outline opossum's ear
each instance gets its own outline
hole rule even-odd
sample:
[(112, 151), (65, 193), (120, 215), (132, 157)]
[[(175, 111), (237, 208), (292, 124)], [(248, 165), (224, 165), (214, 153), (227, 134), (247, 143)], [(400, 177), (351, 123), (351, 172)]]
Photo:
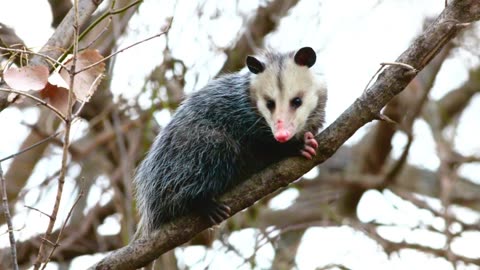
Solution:
[(315, 64), (316, 60), (316, 54), (314, 50), (310, 47), (303, 47), (296, 52), (294, 58), (295, 63), (301, 66), (306, 66), (310, 68), (311, 67)]
[(247, 56), (246, 60), (246, 64), (248, 68), (252, 73), (257, 74), (263, 72), (265, 69), (265, 65), (260, 61), (254, 57), (252, 56)]

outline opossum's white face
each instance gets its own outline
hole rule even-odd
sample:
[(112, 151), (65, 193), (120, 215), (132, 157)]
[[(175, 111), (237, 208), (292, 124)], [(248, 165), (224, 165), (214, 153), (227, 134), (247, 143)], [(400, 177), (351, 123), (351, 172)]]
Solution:
[(309, 68), (315, 63), (316, 57), (315, 52), (310, 47), (305, 47), (296, 52), (294, 55), (269, 55), (266, 64), (251, 56), (247, 57), (247, 65), (250, 71), (253, 73), (251, 83), (251, 92), (254, 103), (270, 127), (274, 137), (279, 142), (286, 142), (295, 136), (303, 136), (303, 129), (310, 115), (317, 106), (320, 95), (324, 95), (324, 88), (319, 84)]

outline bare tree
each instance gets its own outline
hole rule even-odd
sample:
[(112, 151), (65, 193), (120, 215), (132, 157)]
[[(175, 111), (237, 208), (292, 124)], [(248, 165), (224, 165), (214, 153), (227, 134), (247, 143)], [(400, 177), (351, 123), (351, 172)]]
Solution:
[[(23, 109), (37, 106), (39, 113), (36, 123), (28, 126), (29, 130), (17, 153), (0, 159), (10, 164), (0, 166), (2, 198), (0, 224), (8, 224), (9, 247), (1, 248), (0, 263), (17, 269), (33, 265), (35, 269), (44, 269), (49, 262), (56, 262), (67, 268), (73, 259), (86, 255), (114, 251), (97, 263), (91, 262), (91, 269), (137, 269), (157, 259), (156, 267), (160, 269), (178, 269), (181, 259), (171, 251), (182, 244), (210, 246), (214, 240), (243, 259), (245, 264), (255, 268), (257, 251), (265, 245), (275, 247), (271, 269), (292, 269), (305, 232), (312, 227), (338, 227), (344, 225), (361, 232), (377, 243), (386, 254), (411, 249), (443, 258), (454, 265), (480, 265), (480, 258), (467, 256), (452, 249), (452, 243), (469, 232), (479, 232), (478, 224), (463, 220), (454, 208), (463, 207), (477, 214), (480, 209), (480, 187), (470, 179), (462, 178), (458, 170), (465, 164), (479, 162), (480, 156), (463, 154), (454, 147), (455, 129), (480, 87), (479, 68), (473, 66), (465, 83), (436, 101), (429, 96), (441, 67), (457, 48), (478, 43), (475, 20), (480, 19), (480, 2), (472, 0), (452, 0), (435, 20), (426, 20), (424, 30), (394, 62), (384, 62), (356, 101), (316, 138), (320, 143), (318, 154), (311, 162), (296, 157), (282, 161), (253, 176), (221, 198), (237, 214), (213, 230), (197, 215), (182, 217), (145, 239), (132, 240), (137, 222), (131, 184), (134, 169), (162, 126), (156, 121), (155, 112), (173, 112), (185, 95), (184, 89), (196, 85), (203, 70), (198, 71), (177, 53), (173, 40), (184, 25), (212, 21), (222, 16), (222, 7), (205, 14), (212, 1), (198, 1), (196, 15), (185, 22), (177, 19), (179, 2), (173, 6), (172, 14), (153, 35), (137, 38), (135, 43), (126, 45), (121, 41), (129, 32), (137, 11), (148, 4), (141, 1), (108, 1), (98, 10), (102, 1), (79, 1), (49, 1), (53, 16), (54, 33), (40, 51), (31, 51), (15, 33), (15, 26), (0, 25), (0, 44), (3, 82), (0, 86), (0, 112), (14, 108)], [(381, 228), (398, 226), (377, 221), (364, 222), (357, 216), (360, 199), (370, 190), (388, 192), (442, 220), (445, 225), (442, 230), (428, 223), (409, 228), (437, 234), (445, 237), (445, 245), (439, 249), (423, 242), (394, 241), (380, 233)], [(219, 47), (211, 40), (210, 50), (225, 57), (224, 63), (209, 76), (240, 70), (246, 56), (267, 45), (269, 34), (282, 31), (281, 23), (302, 1), (273, 1), (258, 4), (252, 16), (242, 15), (237, 5), (234, 10), (244, 23), (229, 47)], [(128, 91), (137, 93), (132, 100), (113, 94), (112, 80), (116, 65), (115, 56), (136, 46), (144, 46), (152, 39), (161, 39), (165, 43), (157, 63), (141, 85)], [(433, 136), (440, 165), (436, 171), (418, 167), (407, 162), (414, 139), (413, 129), (416, 120), (425, 120)], [(18, 210), (25, 205), (25, 197), (31, 190), (40, 191), (37, 205), (27, 205), (31, 212), (39, 212), (50, 221), (42, 233), (20, 241), (16, 240), (17, 230), (29, 230), (32, 225), (26, 221), (24, 229), (16, 221), (28, 215)], [(254, 255), (245, 258), (230, 242), (231, 233), (253, 227), (257, 233)], [(56, 170), (33, 188), (28, 184), (35, 176), (34, 171), (44, 159), (56, 155), (61, 161)], [(268, 206), (284, 190), (296, 190), (299, 194), (289, 207), (279, 210)], [(356, 131), (371, 121), (375, 121), (359, 142), (351, 146), (343, 145)], [(105, 235), (98, 231), (108, 218), (118, 221), (120, 231)], [(393, 156), (393, 139), (396, 134), (404, 134), (406, 142), (399, 156)], [(79, 138), (72, 138), (71, 129), (78, 122), (89, 123)], [(66, 86), (55, 85), (45, 80), (52, 74), (63, 76)], [(296, 180), (315, 167), (320, 169), (314, 179)], [(72, 185), (76, 191), (69, 202), (64, 193), (64, 185)], [(352, 267), (333, 261), (321, 269)], [(39, 207), (50, 195), (56, 194), (47, 208)], [(98, 203), (90, 205), (86, 197), (96, 196)], [(440, 208), (429, 202), (431, 198), (440, 203)], [(209, 39), (208, 29), (203, 38)]]

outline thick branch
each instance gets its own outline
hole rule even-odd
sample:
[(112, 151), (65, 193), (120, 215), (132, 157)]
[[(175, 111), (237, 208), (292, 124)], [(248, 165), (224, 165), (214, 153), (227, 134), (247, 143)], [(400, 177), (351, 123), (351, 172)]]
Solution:
[[(400, 66), (395, 65), (387, 68), (381, 73), (376, 83), (358, 99), (329, 127), (316, 137), (321, 144), (319, 148), (319, 153), (313, 161), (307, 161), (296, 157), (278, 163), (255, 175), (221, 198), (228, 205), (234, 213), (250, 206), (258, 200), (279, 188), (286, 186), (303, 175), (316, 165), (326, 160), (349, 138), (362, 126), (375, 118), (383, 107), (397, 94), (401, 92), (414, 77), (415, 73)], [(179, 219), (151, 235), (146, 239), (142, 238), (134, 241), (127, 246), (112, 253), (90, 269), (134, 269), (145, 265), (163, 253), (189, 240), (198, 233), (207, 228), (209, 225), (196, 216), (186, 216)], [(421, 70), (438, 52), (449, 41), (464, 27), (461, 23), (471, 22), (480, 18), (480, 2), (473, 0), (457, 0), (447, 7), (434, 23), (428, 27), (396, 61), (412, 66), (417, 70)]]
[[(361, 127), (376, 117), (385, 104), (404, 89), (411, 80), (415, 77), (416, 73), (397, 65), (386, 68), (380, 75), (375, 84), (358, 99), (331, 125), (316, 138), (320, 143), (318, 156), (312, 161), (308, 161), (298, 158), (292, 158), (273, 165), (260, 173), (255, 175), (221, 198), (231, 208), (234, 213), (250, 206), (258, 200), (276, 190), (287, 185), (307, 172), (316, 165), (326, 160), (349, 138)], [(90, 269), (134, 269), (145, 265), (163, 253), (187, 241), (209, 226), (198, 217), (194, 216), (181, 217), (175, 222), (167, 225), (147, 238), (142, 238), (134, 241), (127, 246), (112, 253)], [(412, 66), (417, 70), (421, 70), (438, 52), (449, 41), (464, 27), (461, 23), (471, 22), (480, 18), (480, 2), (472, 0), (457, 0), (447, 7), (432, 25), (421, 35), (413, 43), (396, 61)]]

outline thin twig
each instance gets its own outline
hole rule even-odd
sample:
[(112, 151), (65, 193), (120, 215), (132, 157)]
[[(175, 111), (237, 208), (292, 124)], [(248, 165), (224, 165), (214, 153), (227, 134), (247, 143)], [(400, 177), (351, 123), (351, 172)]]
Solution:
[[(92, 38), (90, 42), (85, 46), (84, 47), (79, 49), (79, 51), (82, 51), (88, 48), (93, 45), (96, 41), (98, 41), (101, 36), (107, 31), (112, 21), (112, 15), (108, 16), (108, 21), (105, 25), (103, 29), (97, 34), (95, 38)], [(116, 1), (115, 0), (111, 2), (111, 6), (109, 10), (109, 11), (113, 11), (113, 9), (116, 3)]]
[(59, 232), (55, 243), (53, 246), (53, 247), (42, 268), (42, 270), (44, 270), (48, 262), (50, 262), (54, 252), (59, 245), (60, 239), (61, 241), (62, 234), (65, 229), (66, 225), (70, 219), (74, 209), (80, 200), (84, 195), (84, 192), (82, 188), (80, 191), (80, 193), (74, 203), (70, 209), (64, 222)]
[(383, 121), (390, 124), (397, 125), (398, 125), (398, 122), (395, 121), (389, 117), (385, 114), (384, 114), (381, 112), (380, 112), (375, 116), (375, 120), (376, 119), (380, 121)]
[[(134, 6), (141, 3), (142, 1), (143, 0), (138, 0), (122, 8), (116, 9), (114, 9), (116, 1), (112, 1), (112, 3), (109, 10), (100, 17), (98, 22), (99, 22), (108, 16), (108, 22), (106, 23), (104, 28), (99, 32), (95, 38), (92, 38), (92, 42), (91, 40), (87, 45), (82, 48), (79, 49), (79, 51), (82, 51), (88, 48), (93, 44), (107, 31), (111, 24), (113, 19), (112, 20), (113, 15), (115, 15), (121, 13)], [(81, 36), (80, 34), (80, 41), (82, 38), (83, 32)]]
[(62, 130), (63, 131), (58, 131), (55, 133), (33, 144), (15, 153), (1, 159), (0, 158), (0, 162), (16, 157), (19, 155), (24, 153), (46, 142), (54, 138), (64, 131)]
[(370, 79), (366, 85), (364, 89), (364, 91), (365, 93), (373, 80), (381, 71), (384, 67), (382, 64), (380, 67), (374, 74)]
[(395, 65), (403, 67), (408, 69), (416, 73), (419, 71), (410, 65), (404, 63), (394, 62), (381, 62), (380, 65), (381, 65), (380, 67), (374, 74), (370, 79), (366, 85), (364, 89), (364, 93), (368, 88), (373, 80), (383, 69), (386, 65)]
[[(25, 225), (24, 225), (20, 228), (16, 229), (12, 229), (12, 231), (22, 231), (25, 227)], [(5, 232), (1, 233), (0, 236), (4, 236), (2, 235), (7, 234), (11, 231), (7, 228)]]
[(76, 73), (73, 75), (80, 73), (93, 67), (101, 63), (126, 50), (145, 42), (150, 40), (161, 36), (165, 34), (169, 31), (170, 27), (170, 24), (166, 30), (153, 36), (149, 37), (145, 39), (134, 43), (128, 46), (117, 51), (102, 59), (79, 70), (74, 72)]
[(413, 71), (416, 72), (418, 72), (418, 70), (412, 66), (408, 64), (404, 63), (396, 62), (383, 62), (379, 64), (383, 66), (388, 65), (393, 65), (400, 66)]
[(0, 50), (3, 50), (12, 52), (25, 53), (35, 55), (39, 55), (37, 56), (43, 57), (49, 60), (59, 66), (63, 68), (66, 68), (61, 62), (45, 54), (31, 51), (24, 50), (18, 49), (9, 48), (3, 47), (0, 46)]
[(480, 156), (465, 156), (461, 158), (460, 159), (459, 163), (469, 163), (480, 162)]
[[(112, 11), (110, 10), (104, 13), (85, 29), (79, 36), (78, 40), (80, 41), (103, 20), (109, 16), (112, 15), (121, 13), (134, 6), (139, 4), (144, 0), (138, 0), (130, 4), (125, 7), (115, 10)], [(67, 56), (73, 49), (73, 46), (70, 46), (65, 52), (61, 57), (60, 55), (59, 61), (63, 61)]]
[(4, 210), (4, 213), (7, 224), (9, 236), (10, 245), (11, 257), (12, 265), (14, 270), (18, 270), (16, 247), (15, 237), (13, 231), (13, 227), (10, 212), (9, 210), (8, 199), (6, 188), (6, 181), (3, 175), (3, 171), (1, 165), (1, 161), (0, 163), (0, 181), (2, 192), (2, 206)]
[(65, 121), (65, 117), (62, 112), (61, 112), (56, 108), (45, 101), (37, 97), (25, 92), (6, 88), (0, 88), (1, 93), (2, 92), (13, 93), (27, 97), (35, 101), (53, 111), (58, 117), (64, 121)]
[(44, 241), (49, 244), (49, 245), (53, 247), (54, 245), (55, 247), (55, 243), (46, 238), (42, 237), (41, 236), (42, 241)]
[(380, 65), (381, 65), (380, 67), (374, 74), (370, 79), (364, 89), (364, 93), (366, 91), (373, 80), (383, 69), (386, 65), (395, 65), (403, 67), (408, 69), (413, 72), (418, 73), (418, 70), (413, 67), (410, 65), (404, 63), (396, 62), (381, 62)]
[(316, 269), (319, 270), (323, 270), (334, 269), (338, 269), (336, 268), (343, 270), (350, 270), (352, 269), (345, 266), (342, 264), (329, 264), (322, 267)]
[(109, 26), (111, 23), (112, 18), (110, 16), (109, 20), (103, 29), (93, 38), (92, 39), (89, 43), (80, 49), (79, 50), (79, 51), (83, 51), (89, 48), (102, 37), (104, 33), (108, 30)]
[(51, 216), (45, 212), (36, 208), (26, 205), (23, 207), (25, 207), (32, 210), (36, 211), (46, 216), (50, 219), (51, 219)]
[[(75, 0), (73, 7), (75, 16), (73, 26), (74, 30), (73, 43), (73, 55), (72, 64), (70, 68), (70, 82), (68, 94), (67, 110), (64, 123), (65, 127), (64, 141), (60, 173), (58, 180), (57, 192), (51, 216), (44, 238), (40, 245), (38, 254), (34, 264), (34, 270), (38, 270), (42, 264), (45, 245), (45, 243), (51, 236), (60, 206), (66, 175), (67, 174), (68, 150), (70, 142), (70, 135), (72, 120), (73, 87), (74, 84), (76, 63), (78, 54), (79, 30), (78, 0)], [(48, 264), (48, 260), (46, 260), (43, 269)], [(55, 248), (56, 244), (52, 247)]]

